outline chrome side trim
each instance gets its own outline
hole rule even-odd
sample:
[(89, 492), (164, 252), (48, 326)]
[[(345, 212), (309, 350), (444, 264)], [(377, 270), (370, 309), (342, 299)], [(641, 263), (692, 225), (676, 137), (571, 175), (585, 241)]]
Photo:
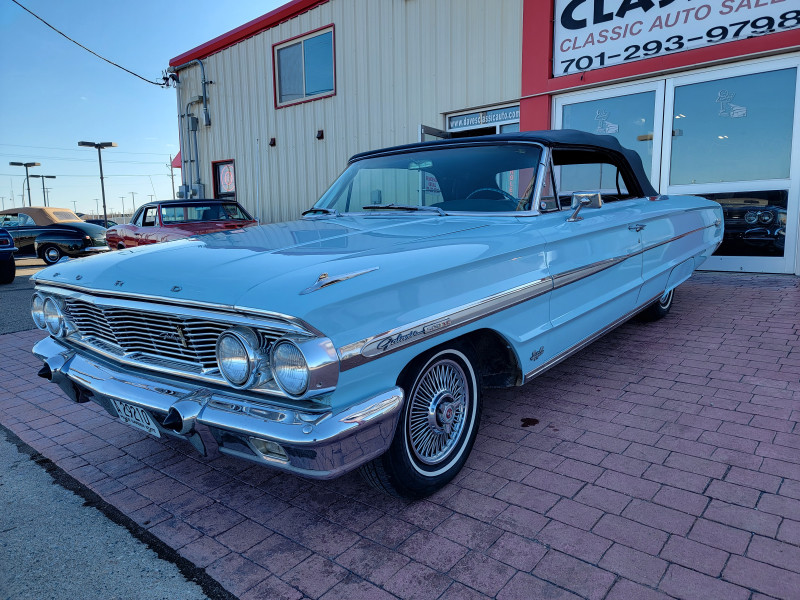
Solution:
[[(337, 351), (341, 361), (341, 371), (346, 371), (382, 356), (466, 325), (556, 289), (563, 287), (612, 267), (626, 260), (663, 245), (703, 230), (717, 227), (712, 223), (648, 246), (627, 255), (601, 260), (586, 266), (556, 274), (502, 293), (496, 294), (457, 308), (340, 347)], [(621, 323), (616, 322), (598, 334), (598, 337)], [(624, 317), (622, 323), (642, 309), (638, 308), (634, 312)], [(693, 210), (708, 210), (702, 208)]]
[(379, 269), (379, 267), (374, 267), (346, 274), (331, 276), (326, 273), (321, 274), (315, 283), (311, 286), (300, 292), (301, 295), (305, 295), (337, 283), (363, 275)]
[(545, 363), (525, 375), (523, 383), (527, 383), (534, 378), (550, 368), (558, 364), (573, 354), (579, 351), (617, 327), (623, 324), (652, 303), (662, 297), (664, 293), (662, 292), (647, 301), (602, 329), (568, 349), (560, 353)]
[(551, 291), (553, 287), (552, 278), (546, 277), (488, 297), (447, 312), (438, 314), (422, 320), (349, 344), (338, 349), (341, 362), (341, 370), (345, 371), (384, 355), (394, 352), (403, 348), (468, 324), (474, 321), (532, 299)]

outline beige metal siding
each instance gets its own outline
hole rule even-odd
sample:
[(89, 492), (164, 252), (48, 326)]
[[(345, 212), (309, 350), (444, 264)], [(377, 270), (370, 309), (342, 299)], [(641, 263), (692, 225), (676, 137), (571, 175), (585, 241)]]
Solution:
[[(237, 196), (242, 205), (256, 212), (256, 179), (260, 169), (260, 219), (274, 222), (292, 219), (311, 206), (341, 171), (352, 154), (369, 149), (418, 141), (420, 124), (443, 128), (445, 113), (518, 101), (521, 88), (522, 0), (333, 0), (205, 59), (206, 77), (214, 83), (208, 87), (211, 127), (200, 124), (198, 134), (201, 174), (207, 196), (213, 195), (212, 161), (235, 159)], [(276, 110), (274, 104), (272, 45), (333, 23), (337, 95)], [(180, 72), (182, 84), (181, 104), (200, 93), (200, 68), (194, 65)], [(318, 129), (324, 130), (324, 140), (315, 140)], [(268, 147), (270, 137), (276, 138), (277, 146)], [(200, 107), (196, 104), (193, 112), (199, 116)], [(189, 152), (184, 140), (184, 157)]]

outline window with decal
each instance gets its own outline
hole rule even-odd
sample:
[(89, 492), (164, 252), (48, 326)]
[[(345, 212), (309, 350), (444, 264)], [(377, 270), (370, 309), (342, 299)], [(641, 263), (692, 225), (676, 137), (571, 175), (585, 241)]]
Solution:
[(294, 103), (308, 99), (332, 95), (335, 91), (334, 62), (334, 44), (333, 27), (311, 33), (274, 46), (274, 57), (276, 96), (278, 106)]
[(236, 196), (235, 173), (235, 168), (233, 159), (228, 161), (213, 162), (214, 190), (215, 198), (232, 198)]

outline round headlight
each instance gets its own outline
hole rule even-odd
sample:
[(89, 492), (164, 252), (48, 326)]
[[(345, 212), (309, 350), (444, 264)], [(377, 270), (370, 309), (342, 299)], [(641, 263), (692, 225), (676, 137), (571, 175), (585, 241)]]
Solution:
[(758, 213), (757, 213), (753, 211), (749, 211), (745, 214), (744, 218), (745, 222), (752, 225), (756, 223), (758, 219)]
[(766, 211), (765, 212), (761, 212), (758, 217), (759, 222), (763, 224), (768, 224), (772, 221), (774, 216), (772, 212)]
[(61, 309), (56, 301), (53, 298), (49, 297), (44, 300), (43, 307), (44, 324), (48, 332), (52, 335), (57, 337), (63, 335), (64, 325), (64, 319)]
[(269, 373), (266, 353), (261, 349), (258, 334), (250, 328), (237, 326), (223, 332), (218, 339), (216, 346), (217, 362), (222, 376), (233, 386), (239, 388), (258, 387)]
[(44, 303), (44, 299), (39, 293), (34, 293), (31, 302), (31, 315), (35, 325), (41, 329), (45, 329)]
[(285, 340), (274, 344), (271, 355), (271, 362), (273, 374), (276, 381), (284, 391), (293, 396), (302, 395), (307, 390), (309, 382), (309, 369), (305, 357), (298, 347), (290, 341)]

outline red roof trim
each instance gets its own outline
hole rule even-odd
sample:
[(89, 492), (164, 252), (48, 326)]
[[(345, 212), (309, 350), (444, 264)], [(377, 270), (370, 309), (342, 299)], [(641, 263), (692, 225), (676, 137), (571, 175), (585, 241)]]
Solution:
[(202, 59), (251, 37), (327, 2), (329, 0), (292, 0), (286, 4), (270, 12), (174, 58), (170, 60), (169, 65), (173, 67), (181, 65), (193, 60)]

